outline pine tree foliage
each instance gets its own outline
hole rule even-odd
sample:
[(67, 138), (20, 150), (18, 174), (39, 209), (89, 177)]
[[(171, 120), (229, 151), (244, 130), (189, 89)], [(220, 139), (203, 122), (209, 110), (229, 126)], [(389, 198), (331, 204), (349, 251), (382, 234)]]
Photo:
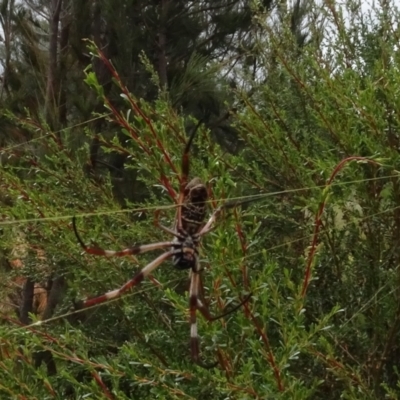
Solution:
[[(52, 1), (0, 2), (0, 20), (5, 36), (0, 50), (4, 56), (1, 101), (0, 244), (1, 295), (0, 300), (0, 397), (36, 399), (155, 399), (208, 399), (323, 398), (370, 399), (399, 397), (400, 310), (399, 305), (400, 251), (399, 177), (398, 24), (400, 13), (393, 2), (380, 2), (368, 16), (357, 3), (285, 1), (122, 2), (64, 0), (61, 4), (53, 116), (46, 110)], [(238, 200), (238, 206), (223, 212), (214, 230), (204, 237), (200, 251), (206, 302), (215, 315), (252, 292), (251, 300), (234, 313), (210, 324), (199, 316), (202, 357), (207, 361), (218, 361), (216, 368), (204, 369), (190, 361), (188, 311), (188, 275), (165, 262), (151, 277), (119, 299), (84, 310), (74, 309), (74, 302), (119, 287), (157, 256), (157, 252), (122, 258), (95, 257), (82, 252), (71, 227), (73, 215), (85, 242), (111, 249), (166, 240), (169, 236), (156, 225), (173, 226), (182, 155), (187, 138), (199, 119), (203, 120), (190, 153), (191, 177), (198, 176), (207, 184), (210, 195), (209, 213), (228, 200)]]

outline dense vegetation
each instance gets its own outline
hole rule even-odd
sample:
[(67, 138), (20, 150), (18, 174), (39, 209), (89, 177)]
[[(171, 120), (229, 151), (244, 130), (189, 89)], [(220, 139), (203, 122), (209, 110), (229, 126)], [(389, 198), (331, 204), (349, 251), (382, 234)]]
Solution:
[[(367, 12), (351, 0), (341, 7), (334, 1), (172, 1), (148, 2), (142, 1), (2, 0), (0, 4), (2, 81), (0, 95), (1, 309), (0, 398), (9, 399), (254, 399), (357, 399), (398, 398), (400, 394), (400, 355), (400, 187), (399, 12), (392, 1), (382, 1)], [(118, 288), (158, 255), (157, 251), (133, 257), (109, 258), (84, 254), (71, 228), (74, 215), (84, 241), (109, 249), (121, 249), (136, 243), (152, 243), (169, 238), (157, 225), (174, 226), (176, 193), (179, 188), (182, 154), (187, 138), (198, 120), (203, 120), (190, 153), (191, 175), (200, 177), (207, 185), (210, 195), (209, 213), (229, 199), (238, 200), (238, 206), (223, 213), (214, 230), (203, 239), (201, 250), (206, 303), (216, 315), (253, 292), (251, 300), (238, 311), (210, 324), (198, 315), (203, 360), (219, 364), (208, 371), (190, 360), (188, 310), (188, 273), (174, 269), (168, 260), (138, 287), (117, 300), (85, 310), (75, 310), (74, 301)]]

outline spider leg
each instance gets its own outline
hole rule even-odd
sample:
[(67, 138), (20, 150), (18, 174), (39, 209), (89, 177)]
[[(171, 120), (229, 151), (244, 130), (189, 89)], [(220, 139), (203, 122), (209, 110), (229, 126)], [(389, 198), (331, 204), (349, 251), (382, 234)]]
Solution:
[(208, 233), (213, 229), (214, 229), (214, 224), (221, 213), (223, 209), (229, 209), (234, 208), (241, 205), (255, 201), (262, 198), (256, 197), (255, 198), (251, 198), (243, 200), (233, 201), (228, 201), (223, 204), (216, 209), (215, 210), (212, 214), (207, 222), (200, 231), (197, 235), (200, 237)]
[(100, 296), (93, 298), (84, 300), (76, 304), (76, 308), (84, 308), (88, 307), (105, 302), (112, 299), (119, 297), (127, 291), (140, 283), (153, 271), (161, 264), (167, 259), (176, 254), (181, 252), (181, 250), (174, 249), (164, 253), (148, 264), (131, 279), (118, 289), (108, 292)]
[(176, 227), (178, 232), (182, 232), (182, 208), (181, 206), (184, 200), (185, 196), (185, 189), (188, 182), (189, 171), (190, 167), (189, 156), (190, 149), (192, 142), (199, 127), (202, 123), (202, 120), (200, 120), (193, 130), (186, 144), (183, 154), (182, 158), (181, 175), (180, 187), (178, 199), (177, 204), (178, 204), (177, 215), (177, 225)]
[(182, 240), (186, 239), (185, 238), (185, 236), (181, 233), (178, 232), (173, 229), (169, 228), (159, 224), (157, 224), (158, 227), (168, 233)]
[(119, 251), (105, 250), (101, 248), (97, 247), (90, 247), (85, 244), (78, 233), (76, 225), (76, 219), (77, 218), (73, 217), (73, 227), (75, 235), (79, 243), (84, 250), (89, 254), (105, 256), (109, 257), (114, 256), (119, 257), (123, 256), (140, 254), (158, 249), (174, 246), (174, 243), (170, 241), (166, 242), (160, 242), (151, 244), (143, 245), (135, 245), (132, 247), (124, 249)]
[(252, 294), (253, 293), (250, 293), (238, 304), (225, 311), (221, 314), (214, 316), (211, 314), (206, 304), (201, 301), (200, 297), (203, 297), (203, 301), (204, 299), (204, 286), (201, 279), (201, 275), (199, 278), (199, 286), (201, 290), (201, 296), (199, 295), (197, 299), (197, 308), (207, 320), (211, 322), (222, 318), (236, 311), (242, 306), (251, 298)]
[(247, 302), (251, 298), (252, 294), (253, 293), (250, 293), (238, 304), (226, 311), (221, 314), (214, 316), (211, 314), (205, 304), (201, 302), (202, 301), (198, 299), (197, 306), (197, 308), (203, 315), (208, 321), (214, 321), (222, 318), (236, 311)]
[(211, 322), (221, 318), (234, 312), (249, 300), (252, 294), (247, 295), (239, 304), (219, 315), (213, 316), (209, 311), (205, 304), (199, 299), (202, 286), (201, 275), (200, 277), (199, 271), (191, 271), (191, 279), (189, 295), (190, 317), (190, 322), (191, 328), (190, 333), (191, 349), (191, 353), (193, 361), (203, 368), (210, 369), (215, 367), (218, 363), (206, 364), (203, 363), (200, 358), (200, 349), (197, 325), (196, 311), (199, 310), (206, 319)]
[(200, 276), (198, 272), (191, 271), (191, 279), (189, 295), (190, 321), (191, 328), (190, 329), (191, 354), (193, 362), (206, 369), (210, 369), (215, 367), (219, 363), (206, 364), (201, 361), (200, 356), (200, 350), (199, 339), (197, 329), (197, 322), (196, 313), (198, 306), (198, 300), (200, 284)]
[(221, 206), (214, 211), (207, 222), (203, 227), (198, 233), (198, 237), (200, 237), (210, 232), (210, 231), (215, 228), (213, 226), (223, 209), (225, 207)]

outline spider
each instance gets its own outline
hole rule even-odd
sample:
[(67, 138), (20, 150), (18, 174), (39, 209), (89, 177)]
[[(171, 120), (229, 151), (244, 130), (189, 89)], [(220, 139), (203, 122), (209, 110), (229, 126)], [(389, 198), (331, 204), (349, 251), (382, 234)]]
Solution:
[(204, 224), (208, 195), (206, 185), (197, 176), (188, 182), (189, 170), (189, 153), (191, 145), (201, 121), (200, 121), (194, 129), (187, 142), (183, 152), (181, 172), (180, 187), (177, 203), (177, 210), (174, 229), (158, 225), (164, 231), (174, 236), (174, 240), (150, 244), (138, 245), (118, 251), (107, 250), (97, 247), (89, 247), (82, 240), (77, 230), (75, 217), (73, 217), (73, 227), (77, 240), (86, 253), (110, 257), (117, 256), (135, 255), (159, 249), (169, 249), (149, 263), (121, 287), (94, 298), (89, 298), (76, 303), (76, 308), (84, 308), (99, 304), (118, 297), (141, 282), (167, 259), (171, 258), (174, 267), (179, 270), (190, 270), (189, 308), (190, 314), (190, 343), (192, 360), (201, 367), (210, 368), (216, 366), (218, 362), (210, 365), (202, 363), (200, 357), (199, 339), (197, 329), (196, 313), (198, 309), (208, 321), (214, 321), (235, 311), (249, 300), (251, 293), (244, 298), (239, 304), (219, 315), (213, 316), (200, 298), (202, 291), (202, 282), (200, 276), (201, 269), (199, 259), (199, 251), (200, 241), (203, 236), (212, 230), (215, 222), (223, 209), (234, 207), (239, 203), (227, 202), (216, 209)]

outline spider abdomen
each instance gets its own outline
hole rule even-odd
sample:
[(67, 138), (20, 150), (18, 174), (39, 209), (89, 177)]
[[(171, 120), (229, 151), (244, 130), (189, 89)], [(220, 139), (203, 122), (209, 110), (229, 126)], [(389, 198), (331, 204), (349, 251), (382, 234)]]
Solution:
[(203, 224), (206, 213), (206, 206), (208, 198), (207, 188), (200, 179), (197, 177), (191, 180), (186, 186), (184, 200), (182, 206), (182, 227), (187, 234), (192, 235), (199, 232)]

